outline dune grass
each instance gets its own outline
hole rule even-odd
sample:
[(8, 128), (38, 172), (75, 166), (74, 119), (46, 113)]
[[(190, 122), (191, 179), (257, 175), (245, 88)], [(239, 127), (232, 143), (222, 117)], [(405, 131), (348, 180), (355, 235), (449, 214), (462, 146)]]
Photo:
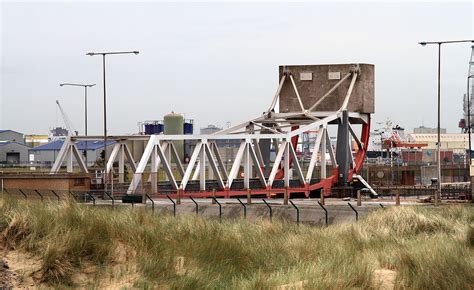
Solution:
[[(3, 198), (0, 202), (0, 229), (3, 243), (7, 248), (29, 252), (41, 259), (41, 278), (36, 282), (56, 286), (76, 286), (103, 287), (108, 283), (101, 278), (106, 272), (116, 276), (134, 274), (134, 287), (149, 288), (156, 287), (186, 289), (218, 288), (239, 289), (266, 289), (303, 280), (306, 289), (374, 288), (374, 269), (389, 269), (396, 272), (395, 287), (423, 289), (472, 289), (474, 285), (474, 206), (444, 206), (439, 208), (401, 207), (376, 211), (357, 223), (317, 228), (280, 222), (259, 221), (255, 223), (244, 221), (214, 221), (187, 216), (177, 217), (153, 214), (143, 209), (124, 209), (93, 208), (66, 201), (62, 204), (31, 202)], [(94, 265), (93, 277), (85, 285), (73, 277), (90, 265)], [(113, 269), (116, 265), (130, 265), (119, 272)], [(179, 259), (184, 261), (182, 269), (175, 268)]]

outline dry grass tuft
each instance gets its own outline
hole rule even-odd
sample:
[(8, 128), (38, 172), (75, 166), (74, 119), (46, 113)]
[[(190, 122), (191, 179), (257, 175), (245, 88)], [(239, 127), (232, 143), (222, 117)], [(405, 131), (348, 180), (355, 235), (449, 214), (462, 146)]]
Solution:
[(256, 223), (206, 220), (192, 216), (175, 217), (164, 215), (154, 215), (142, 209), (125, 209), (93, 208), (69, 202), (59, 204), (37, 203), (4, 199), (0, 203), (0, 227), (5, 245), (29, 252), (41, 259), (42, 280), (51, 285), (70, 286), (102, 287), (114, 282), (97, 279), (75, 279), (81, 275), (100, 277), (100, 273), (110, 273), (120, 269), (117, 279), (126, 279), (128, 284), (136, 287), (193, 288), (229, 288), (248, 289), (275, 288), (304, 281), (304, 288), (338, 289), (351, 288), (377, 288), (374, 273), (381, 269), (395, 273), (394, 288), (435, 288), (472, 289), (474, 285), (474, 214), (473, 206), (453, 206), (436, 208), (402, 207), (379, 210), (357, 223), (317, 228), (279, 222), (260, 221)]

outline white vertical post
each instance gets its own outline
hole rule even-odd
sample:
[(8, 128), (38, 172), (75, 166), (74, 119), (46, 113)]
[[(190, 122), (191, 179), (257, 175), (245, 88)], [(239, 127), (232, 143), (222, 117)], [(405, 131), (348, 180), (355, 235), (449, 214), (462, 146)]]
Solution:
[(73, 150), (72, 146), (69, 145), (69, 147), (67, 153), (67, 171), (68, 173), (72, 173), (73, 171)]
[(286, 142), (285, 148), (284, 151), (284, 187), (287, 188), (289, 187), (290, 173), (289, 158), (290, 160), (289, 146), (291, 146), (291, 142)]
[(248, 143), (246, 143), (243, 157), (244, 159), (244, 189), (248, 189), (250, 188), (249, 184), (250, 174), (250, 163), (249, 148), (250, 144)]
[(203, 141), (203, 146), (201, 146), (200, 157), (199, 169), (200, 185), (200, 189), (201, 191), (205, 191), (206, 189), (206, 155), (205, 148), (207, 145), (207, 141)]
[(120, 148), (118, 153), (119, 165), (119, 169), (118, 167), (119, 173), (119, 183), (124, 183), (125, 162), (124, 161), (125, 157), (124, 150), (124, 144), (120, 144)]
[(153, 194), (157, 192), (157, 183), (158, 179), (157, 177), (158, 161), (156, 144), (153, 148), (151, 155), (151, 170), (150, 174), (151, 188), (151, 193)]
[(321, 140), (321, 148), (320, 152), (321, 156), (321, 174), (320, 178), (324, 180), (327, 176), (326, 167), (326, 160), (327, 140), (326, 136), (327, 132), (327, 129), (325, 125), (322, 130), (324, 131), (322, 132), (323, 136)]

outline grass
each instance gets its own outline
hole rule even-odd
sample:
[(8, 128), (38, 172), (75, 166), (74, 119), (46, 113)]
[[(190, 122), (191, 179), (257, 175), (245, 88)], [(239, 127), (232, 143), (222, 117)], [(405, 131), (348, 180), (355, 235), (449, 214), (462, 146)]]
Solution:
[[(101, 287), (108, 283), (98, 278), (110, 273), (116, 276), (133, 275), (133, 286), (143, 288), (161, 288), (198, 289), (209, 288), (266, 289), (305, 280), (305, 287), (313, 289), (374, 288), (374, 269), (389, 269), (396, 272), (395, 287), (415, 289), (474, 289), (474, 208), (470, 206), (449, 206), (437, 208), (400, 207), (377, 211), (357, 223), (318, 228), (279, 222), (270, 223), (264, 220), (253, 223), (245, 221), (221, 223), (188, 216), (178, 217), (155, 215), (142, 209), (122, 209), (113, 211), (107, 208), (91, 208), (71, 202), (60, 204), (4, 199), (0, 201), (0, 229), (5, 247), (28, 252), (41, 259), (40, 282), (53, 286), (80, 286)], [(85, 273), (98, 279), (91, 279), (85, 284), (76, 280), (77, 273)], [(178, 259), (184, 259), (184, 268), (176, 270)], [(124, 266), (120, 273), (114, 270), (117, 265)], [(94, 271), (86, 271), (92, 264)]]

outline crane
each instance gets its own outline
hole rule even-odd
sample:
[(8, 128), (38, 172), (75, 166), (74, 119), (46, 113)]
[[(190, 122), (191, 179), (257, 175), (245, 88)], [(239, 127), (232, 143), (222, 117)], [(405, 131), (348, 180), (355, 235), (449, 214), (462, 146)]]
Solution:
[(68, 130), (68, 135), (71, 136), (72, 134), (73, 131), (77, 137), (78, 133), (78, 132), (74, 127), (71, 120), (68, 117), (60, 104), (58, 100), (56, 100), (56, 103), (60, 111), (64, 122), (66, 127)]

